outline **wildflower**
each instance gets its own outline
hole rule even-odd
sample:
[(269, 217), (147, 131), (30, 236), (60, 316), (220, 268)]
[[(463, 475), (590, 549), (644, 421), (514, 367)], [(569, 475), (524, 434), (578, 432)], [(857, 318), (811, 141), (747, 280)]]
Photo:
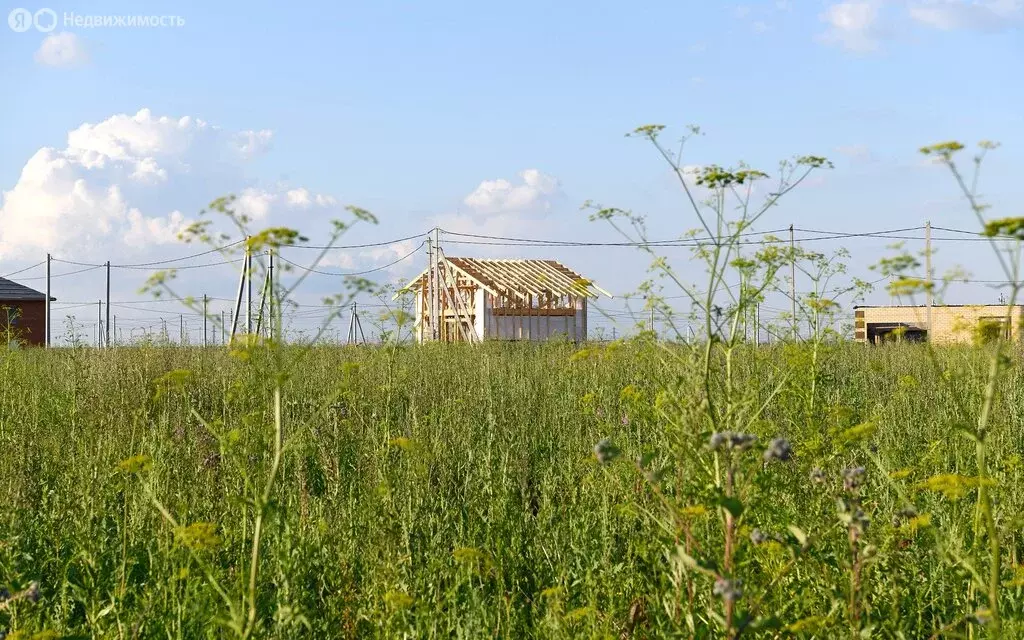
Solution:
[(202, 466), (207, 469), (215, 467), (220, 463), (221, 457), (219, 453), (213, 452), (204, 458)]
[(197, 522), (186, 526), (180, 526), (175, 529), (175, 536), (177, 541), (184, 546), (197, 551), (217, 548), (221, 543), (221, 539), (217, 532), (217, 524), (206, 522)]
[(715, 450), (723, 448), (728, 442), (729, 436), (729, 432), (716, 432), (711, 435), (709, 439), (708, 445), (710, 449)]
[(142, 454), (130, 457), (118, 463), (117, 467), (120, 471), (131, 474), (143, 473), (151, 468), (152, 464), (152, 459), (147, 455)]
[(770, 442), (769, 446), (764, 452), (763, 456), (766, 463), (775, 460), (784, 462), (790, 460), (792, 456), (792, 449), (790, 444), (785, 438), (775, 438)]
[(819, 467), (816, 467), (811, 470), (810, 475), (810, 480), (816, 484), (823, 484), (827, 478), (824, 470)]
[(597, 443), (594, 448), (594, 454), (600, 464), (606, 464), (617, 458), (621, 450), (608, 438), (604, 438)]
[(389, 591), (384, 596), (384, 601), (391, 609), (396, 610), (408, 609), (415, 603), (415, 599), (406, 593), (401, 591)]
[(757, 437), (750, 434), (738, 433), (732, 435), (731, 438), (730, 444), (732, 448), (742, 451), (749, 449), (755, 444)]
[(742, 433), (736, 433), (727, 431), (713, 433), (710, 437), (708, 443), (708, 447), (713, 450), (719, 450), (725, 448), (744, 451), (752, 447), (755, 443), (757, 439), (754, 435)]
[(750, 538), (751, 542), (755, 545), (759, 545), (765, 543), (770, 537), (759, 529), (753, 529), (750, 534)]
[(630, 421), (628, 415), (624, 413), (621, 417), (621, 423), (624, 427), (625, 426), (629, 425)]
[(859, 504), (859, 500), (855, 498), (850, 500), (841, 497), (837, 499), (837, 505), (840, 521), (847, 526), (852, 539), (856, 540), (860, 538), (869, 526), (870, 520), (862, 509)]
[(864, 481), (866, 472), (863, 467), (851, 467), (853, 468), (848, 468), (843, 471), (844, 485), (844, 490), (849, 491), (855, 491), (860, 488)]
[(716, 579), (713, 589), (713, 594), (720, 597), (726, 601), (736, 601), (742, 597), (742, 581), (738, 579), (734, 580), (730, 580), (720, 577)]

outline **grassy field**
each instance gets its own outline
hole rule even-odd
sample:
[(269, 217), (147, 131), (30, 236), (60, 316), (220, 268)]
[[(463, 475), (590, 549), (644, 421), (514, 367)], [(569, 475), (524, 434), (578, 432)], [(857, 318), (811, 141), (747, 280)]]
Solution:
[[(273, 354), (257, 350), (238, 358), (218, 349), (140, 348), (9, 352), (0, 355), (0, 589), (0, 637), (156, 638), (228, 637), (234, 630), (251, 637), (720, 637), (725, 607), (734, 608), (743, 637), (928, 637), (937, 632), (985, 635), (985, 600), (970, 578), (986, 572), (976, 518), (978, 482), (992, 483), (1000, 531), (1003, 634), (1016, 638), (1024, 606), (1024, 573), (1018, 572), (1024, 493), (1017, 491), (1024, 468), (1024, 387), (1019, 368), (1010, 368), (1000, 384), (988, 435), (990, 478), (975, 478), (976, 444), (965, 435), (982, 401), (988, 360), (982, 348), (941, 350), (934, 362), (921, 346), (825, 345), (815, 358), (809, 347), (783, 345), (744, 350), (731, 365), (743, 398), (757, 444), (711, 449), (698, 351), (637, 341), (587, 347), (490, 344), (476, 347), (316, 348), (291, 367), (287, 348), (281, 408), (284, 445), (277, 482), (265, 486), (274, 464)], [(736, 468), (736, 493), (722, 496), (722, 470)], [(733, 546), (730, 567), (719, 566), (725, 543)], [(254, 556), (257, 512), (266, 514)], [(735, 528), (730, 535), (722, 525), (727, 513)]]

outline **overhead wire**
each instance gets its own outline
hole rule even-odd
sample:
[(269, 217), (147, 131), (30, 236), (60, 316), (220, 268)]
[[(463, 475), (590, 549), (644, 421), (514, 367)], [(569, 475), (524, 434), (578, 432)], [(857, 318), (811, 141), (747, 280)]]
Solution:
[(305, 272), (313, 273), (330, 276), (341, 277), (364, 275), (390, 268), (406, 260), (418, 252), (425, 245), (425, 241), (412, 251), (388, 264), (383, 265), (372, 269), (354, 272), (329, 272), (303, 266), (289, 260), (278, 254), (278, 258), (282, 261)]

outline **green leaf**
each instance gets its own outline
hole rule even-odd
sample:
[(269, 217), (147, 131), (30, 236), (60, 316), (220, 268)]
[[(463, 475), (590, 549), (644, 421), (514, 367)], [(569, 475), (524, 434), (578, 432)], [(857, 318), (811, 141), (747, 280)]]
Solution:
[(774, 616), (769, 616), (752, 621), (747, 628), (753, 630), (778, 630), (783, 628), (783, 625), (780, 619)]
[(744, 511), (744, 507), (741, 501), (737, 497), (721, 496), (718, 501), (718, 505), (725, 509), (735, 518), (740, 517)]
[(877, 430), (877, 424), (869, 421), (859, 424), (844, 431), (840, 434), (840, 439), (844, 442), (849, 443), (865, 439), (874, 434)]

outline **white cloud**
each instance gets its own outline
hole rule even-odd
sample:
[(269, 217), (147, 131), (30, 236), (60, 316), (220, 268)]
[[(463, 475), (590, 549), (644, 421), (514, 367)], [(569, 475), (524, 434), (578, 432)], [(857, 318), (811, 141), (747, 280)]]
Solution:
[(166, 170), (160, 167), (153, 158), (147, 157), (138, 162), (134, 171), (131, 175), (132, 178), (141, 182), (148, 182), (152, 183), (165, 181), (167, 178), (167, 174)]
[(343, 251), (329, 251), (319, 263), (319, 267), (337, 268), (350, 273), (355, 273), (387, 266), (376, 273), (396, 275), (418, 269), (420, 265), (411, 255), (421, 248), (423, 239), (410, 239), (380, 247), (359, 250)]
[[(463, 201), (469, 211), (447, 213), (430, 217), (426, 222), (432, 227), (438, 227), (448, 232), (497, 236), (523, 236), (525, 228), (535, 228), (551, 210), (562, 190), (557, 179), (536, 169), (527, 169), (519, 173), (519, 181), (515, 183), (506, 179), (484, 180)], [(482, 247), (478, 249), (485, 253), (493, 253), (500, 248)]]
[(1024, 27), (1024, 0), (900, 0), (849, 0), (840, 2), (833, 2), (819, 18), (827, 24), (827, 29), (816, 37), (819, 41), (844, 48), (850, 51), (862, 53), (878, 50), (882, 40), (891, 34), (899, 25), (883, 20), (883, 15), (891, 6), (905, 11), (902, 16), (921, 26), (945, 31), (958, 30), (970, 30), (992, 32)]
[[(342, 215), (336, 199), (298, 187), (259, 188), (246, 179), (241, 152), (249, 156), (272, 137), (270, 131), (231, 134), (192, 117), (156, 117), (146, 108), (133, 115), (119, 114), (97, 123), (85, 123), (69, 132), (64, 148), (42, 147), (26, 162), (16, 183), (0, 196), (0, 260), (36, 259), (48, 252), (71, 259), (123, 260), (127, 255), (177, 243), (177, 235), (190, 221), (181, 211), (194, 211), (214, 197), (237, 192), (236, 210), (261, 222), (277, 214), (284, 216), (289, 227), (300, 209), (310, 224)], [(307, 231), (309, 224), (296, 224)]]
[(550, 209), (552, 198), (556, 196), (560, 190), (560, 185), (554, 177), (545, 174), (536, 169), (527, 169), (518, 173), (522, 183), (514, 184), (507, 179), (485, 180), (471, 193), (464, 198), (463, 203), (479, 214), (528, 213)]
[(67, 68), (81, 65), (89, 62), (89, 54), (83, 42), (76, 34), (69, 32), (49, 34), (43, 41), (35, 54), (35, 59), (38, 63), (46, 66)]
[(835, 3), (828, 7), (824, 13), (820, 15), (820, 19), (827, 24), (826, 31), (818, 35), (819, 42), (839, 46), (853, 52), (868, 52), (876, 50), (879, 45), (880, 32), (878, 22), (880, 6), (878, 0), (852, 1)]
[(243, 157), (248, 158), (265, 152), (269, 147), (273, 134), (271, 130), (264, 129), (259, 131), (251, 130), (239, 133), (236, 137), (238, 150)]
[(178, 239), (178, 235), (187, 223), (184, 215), (179, 211), (173, 211), (165, 217), (157, 218), (147, 218), (137, 209), (132, 208), (127, 214), (127, 228), (123, 233), (123, 241), (130, 246), (139, 246), (149, 244), (159, 244), (163, 245), (175, 243)]
[(920, 24), (933, 28), (943, 30), (967, 29), (982, 31), (1000, 31), (1024, 24), (1024, 0), (919, 0), (911, 3), (908, 9), (910, 17)]
[(257, 222), (265, 220), (269, 216), (271, 208), (277, 199), (279, 195), (260, 188), (250, 187), (243, 190), (238, 196), (234, 206), (235, 211), (240, 214), (247, 216), (252, 220)]
[(288, 191), (286, 195), (288, 203), (294, 206), (303, 207), (307, 207), (311, 205), (312, 201), (310, 197), (310, 192), (304, 188), (299, 188)]
[[(366, 258), (376, 264), (382, 265), (393, 263), (414, 253), (419, 247), (423, 240), (410, 239), (388, 245), (384, 247), (375, 248), (362, 252), (362, 257)], [(393, 271), (404, 269), (406, 265), (400, 263), (391, 266), (387, 269)]]
[(874, 157), (869, 147), (863, 144), (852, 144), (850, 145), (842, 145), (835, 148), (835, 152), (857, 162), (868, 162), (873, 161)]

